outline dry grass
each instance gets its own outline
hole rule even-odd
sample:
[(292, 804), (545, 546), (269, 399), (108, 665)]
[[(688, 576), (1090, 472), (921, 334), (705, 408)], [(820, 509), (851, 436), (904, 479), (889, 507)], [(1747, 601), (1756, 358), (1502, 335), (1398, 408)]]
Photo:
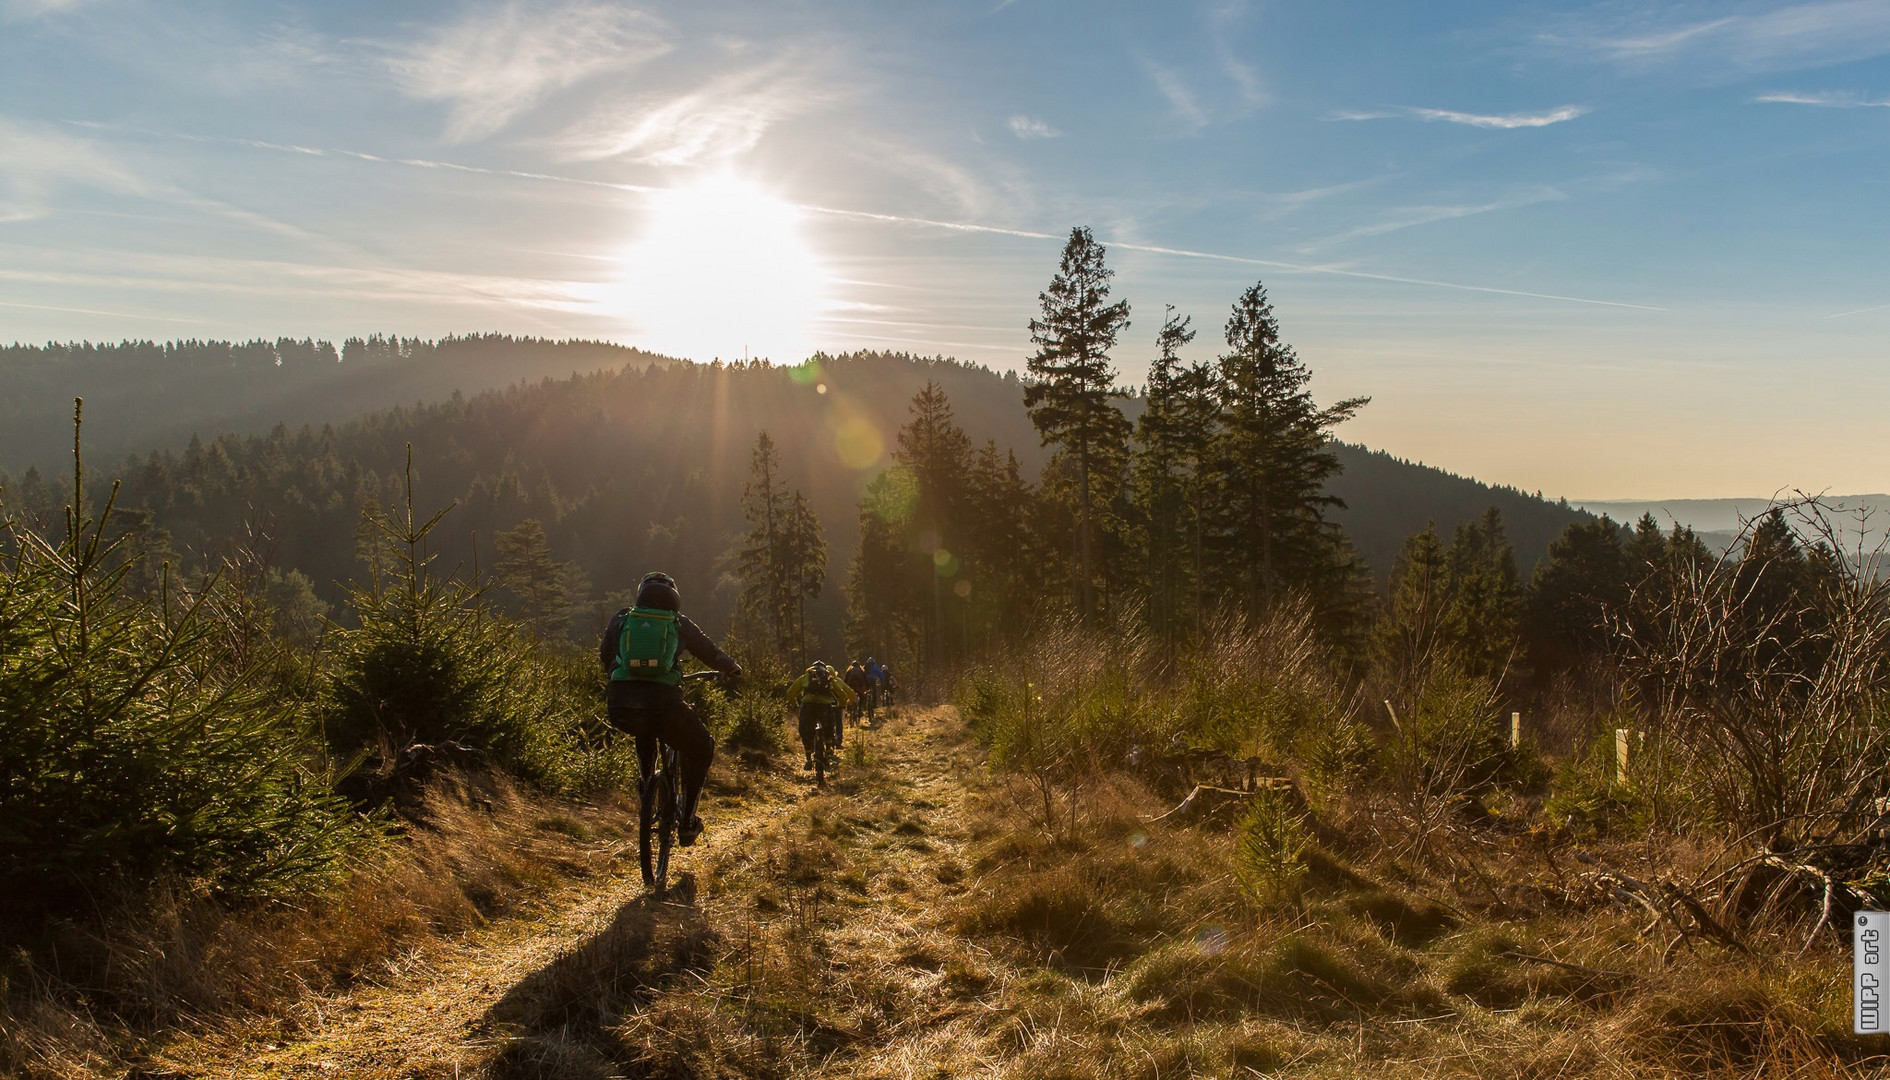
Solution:
[[(1832, 941), (1795, 961), (1796, 937), (1744, 958), (1707, 945), (1663, 959), (1630, 912), (1584, 900), (1558, 872), (1565, 842), (1502, 821), (1447, 831), (1423, 866), (1389, 860), (1375, 843), (1369, 798), (1321, 804), (1298, 898), (1257, 904), (1232, 872), (1237, 834), (1222, 817), (1189, 829), (1149, 823), (1165, 804), (1132, 778), (1088, 776), (1053, 828), (1031, 811), (1036, 793), (983, 769), (980, 749), (948, 712), (906, 715), (861, 738), (862, 751), (822, 792), (797, 772), (737, 771), (711, 802), (709, 843), (684, 855), (685, 897), (657, 904), (617, 876), (601, 813), (564, 809), (560, 818), (513, 796), (442, 795), (436, 826), (383, 886), (364, 883), (350, 913), (337, 898), (323, 918), (277, 913), (281, 926), (361, 926), (251, 961), (205, 963), (224, 987), (200, 1005), (261, 1010), (254, 1021), (172, 1044), (149, 1061), (184, 1075), (472, 1077), (1082, 1077), (1287, 1076), (1302, 1077), (1865, 1077), (1890, 1065), (1848, 1034), (1847, 960)], [(105, 1011), (64, 1006), (24, 1020), (37, 1041), (32, 1074), (69, 1077), (120, 1074), (133, 1055)], [(581, 879), (542, 905), (520, 899), (565, 876)], [(17, 991), (14, 998), (47, 1006), (67, 999)], [(279, 973), (300, 966), (316, 971), (295, 983)], [(282, 936), (255, 922), (251, 941)], [(1638, 854), (1624, 847), (1608, 856), (1629, 865)]]
[(181, 885), (103, 898), (89, 920), (57, 922), (32, 939), (13, 941), (0, 1037), (0, 1068), (11, 1075), (66, 1078), (119, 1074), (180, 1031), (213, 1029), (235, 1018), (290, 1015), (296, 1002), (386, 980), (423, 961), (429, 949), (531, 904), (562, 880), (591, 878), (620, 864), (626, 840), (619, 828), (631, 812), (616, 804), (585, 807), (533, 797), (501, 776), (455, 777), (427, 793), (404, 837), (383, 845), (338, 890), (297, 907), (272, 906), (232, 911)]

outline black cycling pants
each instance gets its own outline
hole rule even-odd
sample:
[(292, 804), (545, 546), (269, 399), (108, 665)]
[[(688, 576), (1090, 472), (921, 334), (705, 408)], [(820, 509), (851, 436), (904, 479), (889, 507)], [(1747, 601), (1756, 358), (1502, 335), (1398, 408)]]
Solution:
[(843, 728), (843, 711), (839, 705), (824, 702), (802, 701), (799, 712), (799, 734), (806, 753), (810, 755), (814, 752), (815, 726), (817, 721), (826, 723), (832, 735), (831, 742), (836, 747), (840, 745)]
[(696, 812), (701, 788), (713, 762), (715, 749), (713, 737), (688, 703), (676, 702), (648, 707), (609, 706), (608, 717), (612, 725), (635, 738), (641, 778), (651, 776), (657, 767), (658, 738), (677, 750), (680, 764), (681, 813), (685, 820)]

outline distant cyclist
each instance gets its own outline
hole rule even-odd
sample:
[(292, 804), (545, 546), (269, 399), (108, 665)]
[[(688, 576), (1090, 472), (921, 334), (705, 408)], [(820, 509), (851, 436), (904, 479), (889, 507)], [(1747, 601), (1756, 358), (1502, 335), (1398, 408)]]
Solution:
[(870, 655), (865, 662), (865, 671), (871, 686), (871, 694), (867, 712), (869, 716), (874, 716), (883, 699), (883, 667)]
[(856, 697), (851, 707), (851, 715), (857, 721), (863, 712), (867, 719), (871, 719), (873, 715), (873, 693), (875, 686), (867, 671), (858, 660), (853, 660), (844, 673), (843, 681)]
[(641, 777), (651, 777), (656, 767), (660, 739), (677, 750), (680, 762), (681, 793), (677, 839), (682, 846), (691, 846), (704, 828), (697, 811), (701, 789), (714, 757), (714, 739), (683, 697), (680, 686), (683, 649), (726, 676), (738, 677), (743, 669), (680, 611), (680, 592), (671, 576), (657, 571), (643, 577), (633, 607), (618, 611), (608, 625), (600, 645), (599, 659), (610, 678), (607, 694), (608, 717), (613, 726), (635, 737)]
[(815, 725), (824, 718), (833, 734), (833, 746), (838, 749), (843, 739), (843, 708), (854, 700), (854, 694), (845, 684), (840, 675), (822, 661), (817, 661), (788, 688), (787, 701), (791, 708), (799, 708), (798, 725), (805, 752), (805, 769), (813, 769), (815, 748)]
[(895, 693), (898, 687), (898, 682), (889, 665), (883, 665), (878, 668), (880, 673), (878, 683), (879, 691), (886, 707), (890, 710), (895, 706)]

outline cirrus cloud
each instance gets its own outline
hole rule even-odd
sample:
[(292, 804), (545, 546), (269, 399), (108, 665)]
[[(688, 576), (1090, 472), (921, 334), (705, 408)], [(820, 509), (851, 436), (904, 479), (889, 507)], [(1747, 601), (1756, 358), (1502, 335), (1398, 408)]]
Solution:
[(1547, 127), (1581, 117), (1591, 111), (1587, 106), (1567, 105), (1543, 112), (1523, 112), (1503, 114), (1488, 114), (1424, 107), (1400, 106), (1376, 110), (1342, 110), (1327, 116), (1329, 120), (1356, 121), (1409, 117), (1434, 122), (1445, 122), (1479, 128), (1509, 130)]
[(665, 25), (654, 16), (625, 5), (578, 2), (547, 8), (515, 2), (479, 10), (455, 23), (435, 30), (420, 42), (398, 49), (390, 64), (403, 90), (417, 98), (447, 102), (451, 106), (445, 136), (451, 142), (469, 141), (491, 135), (556, 92), (604, 72), (635, 66), (671, 50)]

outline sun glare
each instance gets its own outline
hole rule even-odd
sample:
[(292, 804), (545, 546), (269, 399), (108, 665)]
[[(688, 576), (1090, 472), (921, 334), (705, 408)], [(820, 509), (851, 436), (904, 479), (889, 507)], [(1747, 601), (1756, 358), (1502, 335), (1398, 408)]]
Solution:
[(781, 363), (796, 363), (810, 352), (812, 324), (825, 292), (825, 270), (802, 235), (800, 212), (793, 206), (740, 179), (724, 176), (652, 196), (641, 234), (626, 254), (620, 309), (640, 347), (699, 360), (767, 357)]

